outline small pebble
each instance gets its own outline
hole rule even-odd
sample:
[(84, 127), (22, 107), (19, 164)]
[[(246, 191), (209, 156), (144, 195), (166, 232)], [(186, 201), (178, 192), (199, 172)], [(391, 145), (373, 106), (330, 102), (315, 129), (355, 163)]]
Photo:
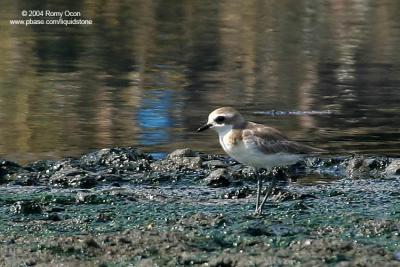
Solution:
[(400, 261), (400, 251), (398, 251), (393, 254), (395, 255), (393, 255), (395, 260)]

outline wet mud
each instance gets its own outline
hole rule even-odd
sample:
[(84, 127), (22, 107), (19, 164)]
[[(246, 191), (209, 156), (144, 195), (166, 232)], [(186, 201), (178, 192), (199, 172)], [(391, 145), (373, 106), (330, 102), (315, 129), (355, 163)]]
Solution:
[(261, 216), (253, 215), (256, 183), (252, 169), (223, 156), (202, 154), (188, 149), (177, 150), (159, 161), (131, 147), (98, 150), (77, 158), (33, 162), (24, 166), (5, 160), (0, 160), (0, 266), (45, 266), (61, 264), (65, 266), (191, 266), (400, 266), (400, 159), (369, 155), (329, 156), (322, 158), (309, 158), (292, 166), (263, 173), (266, 185), (273, 175), (279, 181)]

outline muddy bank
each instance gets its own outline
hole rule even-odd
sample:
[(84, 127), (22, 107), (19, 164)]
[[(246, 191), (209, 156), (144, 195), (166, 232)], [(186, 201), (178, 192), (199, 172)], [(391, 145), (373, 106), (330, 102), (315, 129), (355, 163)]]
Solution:
[(398, 187), (400, 179), (400, 159), (374, 156), (351, 156), (311, 158), (292, 166), (264, 174), (266, 181), (273, 175), (279, 180), (278, 188), (267, 205), (263, 216), (252, 216), (254, 206), (255, 182), (251, 168), (243, 166), (224, 156), (208, 155), (185, 149), (175, 151), (162, 160), (155, 160), (131, 147), (99, 150), (75, 159), (38, 161), (24, 166), (5, 160), (0, 160), (0, 219), (0, 265), (14, 266), (29, 265), (43, 266), (63, 263), (67, 266), (124, 266), (130, 263), (141, 266), (270, 266), (400, 266), (400, 191)]

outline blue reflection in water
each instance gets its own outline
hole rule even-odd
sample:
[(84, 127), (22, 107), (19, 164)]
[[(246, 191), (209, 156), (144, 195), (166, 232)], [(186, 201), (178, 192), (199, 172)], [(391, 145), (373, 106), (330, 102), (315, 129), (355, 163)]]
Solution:
[(142, 133), (139, 137), (138, 142), (142, 145), (156, 145), (168, 143), (170, 140), (170, 135), (167, 128), (174, 126), (174, 122), (170, 115), (170, 111), (172, 108), (173, 91), (164, 89), (166, 90), (152, 90), (145, 93), (142, 103), (138, 110), (136, 119), (140, 128), (142, 129)]
[(163, 152), (157, 152), (153, 153), (149, 152), (151, 153), (146, 153), (149, 154), (153, 159), (158, 160), (165, 159), (168, 154), (169, 153)]

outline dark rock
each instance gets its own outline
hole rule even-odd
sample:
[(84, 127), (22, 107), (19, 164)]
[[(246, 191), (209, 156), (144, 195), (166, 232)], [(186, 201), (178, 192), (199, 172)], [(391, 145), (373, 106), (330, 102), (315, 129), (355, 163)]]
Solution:
[(267, 174), (267, 177), (274, 178), (278, 181), (287, 181), (289, 178), (289, 176), (287, 172), (285, 171), (288, 169), (284, 168), (274, 168), (272, 171)]
[(170, 170), (179, 169), (181, 170), (184, 169), (196, 170), (201, 168), (202, 161), (201, 157), (185, 157), (179, 158), (177, 157), (170, 160), (162, 161), (163, 162), (167, 162), (169, 166), (168, 167)]
[(113, 216), (111, 214), (107, 213), (101, 213), (97, 215), (96, 220), (98, 222), (107, 222), (112, 220), (113, 218)]
[(118, 237), (118, 242), (124, 244), (130, 244), (133, 242), (131, 240), (124, 237), (120, 237), (119, 239)]
[(146, 173), (138, 173), (125, 177), (125, 181), (129, 181), (130, 183), (139, 184), (160, 184), (166, 182), (175, 182), (185, 176), (185, 174), (183, 173), (178, 172), (174, 170), (169, 171), (171, 172), (161, 172), (153, 171)]
[(254, 181), (256, 180), (256, 176), (254, 170), (254, 168), (248, 166), (244, 166), (244, 165), (239, 164), (237, 165), (232, 166), (228, 168), (227, 168), (232, 175), (232, 177), (236, 180), (250, 180)]
[(84, 241), (84, 242), (87, 247), (92, 248), (101, 248), (101, 247), (97, 242), (97, 241), (92, 238), (89, 238)]
[(317, 157), (308, 157), (304, 160), (304, 164), (308, 167), (316, 167), (321, 165), (323, 161), (321, 158)]
[(58, 212), (62, 212), (65, 211), (65, 208), (56, 206), (54, 207), (53, 207), (48, 211), (50, 212), (54, 212), (54, 213)]
[(227, 167), (227, 164), (224, 162), (220, 160), (208, 160), (210, 161), (205, 161), (202, 163), (202, 167), (206, 167), (210, 169), (223, 168)]
[(6, 243), (4, 244), (11, 245), (16, 243), (16, 240), (13, 238), (10, 239), (4, 242)]
[(381, 172), (383, 168), (387, 165), (387, 159), (368, 158), (363, 156), (354, 156), (353, 158), (347, 161), (346, 166), (346, 172), (350, 178), (355, 179), (375, 177), (379, 177), (382, 173)]
[(86, 171), (67, 165), (68, 166), (63, 166), (60, 170), (56, 171), (49, 179), (49, 183), (56, 186), (67, 187), (87, 188), (91, 188), (95, 186), (97, 182), (95, 176)]
[[(313, 198), (317, 198), (313, 195), (309, 194), (302, 194), (286, 190), (283, 189), (279, 187), (275, 187), (272, 191), (270, 198), (274, 201), (279, 202), (308, 199)], [(302, 201), (295, 205), (300, 205), (295, 208), (297, 209), (301, 209), (303, 204)], [(304, 206), (304, 210), (308, 207)]]
[(16, 173), (22, 170), (22, 167), (19, 165), (17, 163), (6, 160), (0, 159), (0, 183), (6, 182), (7, 181), (6, 177), (9, 175)]
[(236, 266), (236, 260), (233, 259), (233, 258), (225, 256), (221, 256), (216, 258), (210, 260), (210, 261), (207, 266), (214, 267), (231, 267)]
[(33, 266), (37, 265), (37, 263), (34, 259), (30, 259), (24, 263), (26, 264), (24, 265), (29, 266)]
[(307, 210), (310, 208), (302, 201), (297, 201), (293, 203), (290, 204), (292, 205), (290, 205), (292, 209), (296, 210), (305, 211), (303, 210)]
[(225, 193), (224, 198), (231, 199), (238, 199), (245, 198), (252, 195), (254, 193), (254, 189), (253, 189), (248, 186), (244, 186), (242, 187), (233, 189), (226, 194)]
[(49, 213), (48, 215), (47, 213), (46, 220), (53, 221), (61, 221), (62, 219), (61, 215), (57, 213)]
[(26, 165), (25, 164), (24, 169), (30, 172), (45, 172), (45, 171), (50, 169), (55, 165), (59, 162), (58, 161), (52, 160), (41, 160), (34, 162)]
[(26, 186), (30, 186), (39, 185), (40, 183), (39, 179), (38, 178), (38, 173), (33, 172), (29, 172), (24, 170), (24, 171), (16, 173), (11, 176), (13, 181), (13, 184), (17, 185)]
[(306, 165), (304, 161), (300, 161), (302, 162), (298, 162), (295, 164), (291, 165), (286, 168), (287, 172), (292, 176), (293, 175), (301, 174), (301, 175), (305, 174), (307, 166)]
[[(126, 178), (125, 175), (118, 174), (114, 174), (106, 173), (108, 174), (101, 173), (103, 174), (100, 174), (96, 177), (97, 181), (102, 182), (108, 182), (114, 184), (114, 183), (119, 184), (117, 183), (122, 182), (127, 179)], [(136, 174), (136, 173), (133, 175), (143, 175), (142, 173)], [(129, 178), (128, 180), (130, 180)]]
[(286, 168), (275, 168), (271, 171), (263, 169), (259, 170), (258, 175), (258, 177), (255, 173), (255, 172), (254, 168), (247, 166), (239, 165), (238, 165), (231, 167), (227, 168), (228, 170), (232, 172), (232, 176), (235, 180), (239, 180), (243, 181), (247, 180), (256, 181), (259, 177), (265, 181), (269, 181), (270, 180), (274, 177), (277, 181), (287, 181), (289, 178), (289, 176)]
[(169, 175), (173, 173), (175, 177), (177, 173), (183, 174), (188, 174), (196, 172), (200, 174), (205, 171), (201, 169), (201, 165), (202, 161), (200, 157), (185, 157), (183, 158), (176, 158), (173, 160), (167, 159), (154, 162), (150, 165), (153, 172), (162, 173)]
[(205, 181), (208, 186), (215, 187), (221, 187), (228, 186), (230, 183), (229, 176), (230, 176), (226, 169), (217, 169), (213, 171), (209, 174), (209, 175), (205, 180)]
[(86, 169), (90, 170), (95, 169), (97, 170), (102, 167), (107, 167), (108, 168), (112, 167), (125, 170), (132, 171), (144, 171), (149, 169), (149, 161), (151, 160), (151, 156), (144, 154), (139, 150), (135, 148), (131, 147), (122, 147), (116, 148), (104, 149), (87, 154), (81, 157), (79, 161), (81, 166)]
[(328, 191), (327, 192), (327, 196), (332, 197), (338, 196), (345, 195), (345, 192), (339, 189), (333, 188), (335, 189), (332, 189)]
[(327, 158), (313, 157), (307, 157), (304, 162), (300, 162), (300, 164), (305, 164), (307, 167), (312, 168), (326, 168), (337, 167), (345, 162), (348, 159), (345, 157), (331, 157)]
[(22, 214), (26, 215), (31, 214), (39, 214), (43, 212), (42, 207), (37, 203), (33, 201), (17, 201), (15, 204), (10, 207), (10, 211), (17, 214)]
[(168, 181), (172, 182), (176, 181), (181, 178), (182, 178), (183, 174), (177, 173), (173, 171), (170, 173), (163, 172), (159, 173), (155, 172), (148, 173), (148, 174), (144, 176), (147, 183), (154, 184), (158, 184), (164, 182), (168, 182)]
[(271, 235), (270, 229), (261, 221), (257, 221), (253, 222), (248, 226), (245, 228), (244, 232), (249, 235), (254, 236), (260, 236), (267, 235)]
[(93, 203), (97, 203), (98, 198), (96, 194), (95, 193), (85, 192), (78, 192), (76, 196), (76, 203), (86, 203), (84, 204)]
[(393, 255), (394, 260), (399, 261), (400, 261), (400, 251), (396, 251)]
[(389, 176), (398, 175), (400, 175), (400, 159), (395, 159), (386, 167), (385, 172), (385, 174)]
[(93, 188), (97, 183), (96, 177), (93, 176), (88, 174), (84, 174), (83, 176), (81, 175), (77, 175), (70, 179), (68, 184), (73, 187), (82, 188)]
[(183, 148), (185, 149), (178, 149), (174, 151), (167, 156), (168, 159), (180, 158), (189, 157), (195, 157), (199, 155), (193, 151), (192, 150), (188, 148)]
[(374, 170), (383, 171), (390, 162), (388, 158), (382, 157), (376, 157), (372, 158), (368, 158), (366, 161), (366, 164), (370, 170)]
[(203, 161), (201, 157), (196, 153), (191, 150), (186, 148), (187, 149), (179, 149), (169, 154), (165, 160), (157, 161), (151, 164), (151, 168), (155, 171), (160, 171), (183, 170), (196, 170), (200, 169)]

